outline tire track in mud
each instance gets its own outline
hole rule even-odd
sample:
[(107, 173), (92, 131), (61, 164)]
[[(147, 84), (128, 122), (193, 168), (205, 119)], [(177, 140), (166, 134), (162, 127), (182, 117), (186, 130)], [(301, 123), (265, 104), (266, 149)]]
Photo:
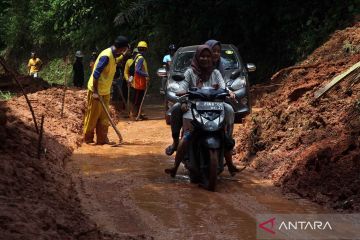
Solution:
[[(86, 213), (103, 229), (120, 234), (143, 235), (152, 236), (156, 239), (256, 239), (256, 228), (255, 215), (261, 213), (313, 213), (326, 211), (316, 205), (305, 201), (289, 200), (267, 181), (256, 178), (256, 174), (250, 169), (245, 170), (232, 179), (226, 171), (221, 175), (216, 192), (208, 192), (188, 182), (184, 168), (180, 168), (178, 178), (172, 179), (164, 173), (164, 169), (173, 164), (173, 157), (169, 158), (163, 153), (166, 146), (171, 142), (170, 129), (159, 116), (162, 116), (161, 107), (152, 105), (145, 108), (150, 120), (136, 122), (122, 121), (118, 125), (126, 143), (120, 147), (84, 145), (75, 151), (68, 167), (78, 178), (77, 182), (79, 195)], [(110, 131), (110, 139), (115, 140), (116, 136), (114, 131)]]

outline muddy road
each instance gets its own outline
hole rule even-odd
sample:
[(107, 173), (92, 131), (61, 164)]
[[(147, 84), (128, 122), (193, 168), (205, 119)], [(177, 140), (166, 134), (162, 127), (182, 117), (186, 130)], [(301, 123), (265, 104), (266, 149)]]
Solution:
[[(118, 126), (127, 144), (120, 147), (83, 145), (75, 151), (67, 168), (74, 173), (82, 205), (86, 212), (102, 229), (122, 235), (142, 235), (151, 236), (157, 239), (256, 239), (256, 214), (267, 213), (322, 213), (327, 212), (319, 206), (293, 196), (283, 195), (269, 182), (256, 177), (256, 173), (249, 168), (231, 178), (226, 170), (220, 177), (216, 192), (208, 192), (190, 183), (183, 167), (179, 170), (177, 178), (173, 179), (164, 173), (164, 169), (173, 165), (173, 157), (169, 157), (164, 154), (164, 148), (171, 142), (170, 129), (164, 122), (161, 105), (151, 105), (146, 107), (145, 111), (150, 120), (134, 122), (123, 119)], [(114, 130), (110, 130), (110, 140), (117, 140)]]

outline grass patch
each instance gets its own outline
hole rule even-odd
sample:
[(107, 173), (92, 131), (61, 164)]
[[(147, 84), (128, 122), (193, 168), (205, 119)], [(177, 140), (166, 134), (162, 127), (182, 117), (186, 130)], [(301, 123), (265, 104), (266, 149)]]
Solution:
[(1, 91), (0, 89), (0, 100), (4, 101), (8, 101), (9, 100), (16, 95), (8, 91)]
[(43, 68), (40, 72), (40, 77), (51, 84), (55, 84), (64, 85), (65, 78), (66, 76), (66, 81), (68, 86), (72, 85), (72, 65), (71, 63), (67, 64), (60, 58), (58, 58), (51, 61), (43, 67)]
[[(72, 63), (66, 64), (62, 58), (56, 58), (52, 60), (45, 64), (43, 62), (43, 66), (39, 73), (39, 75), (42, 79), (46, 81), (51, 85), (56, 84), (60, 85), (64, 85), (65, 74), (67, 78), (67, 85), (70, 86), (72, 85)], [(27, 62), (20, 65), (19, 71), (21, 74), (28, 75), (28, 71)]]
[(342, 47), (344, 52), (348, 53), (352, 54), (350, 55), (356, 54), (360, 52), (360, 45), (355, 45), (351, 43), (347, 40), (343, 42), (343, 47)]

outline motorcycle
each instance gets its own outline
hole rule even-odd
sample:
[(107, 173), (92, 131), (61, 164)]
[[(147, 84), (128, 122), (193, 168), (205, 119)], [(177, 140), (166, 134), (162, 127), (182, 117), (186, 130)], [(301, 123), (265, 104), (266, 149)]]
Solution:
[(229, 140), (225, 133), (225, 111), (224, 104), (226, 97), (230, 95), (225, 89), (215, 89), (211, 88), (190, 88), (187, 94), (180, 97), (180, 101), (187, 97), (187, 102), (189, 111), (183, 115), (183, 129), (192, 129), (191, 133), (185, 133), (184, 137), (189, 141), (187, 152), (184, 158), (183, 163), (189, 171), (189, 175), (191, 183), (198, 183), (206, 189), (210, 191), (214, 191), (217, 183), (217, 177), (224, 169), (224, 154), (227, 149), (232, 148), (234, 143)]
[(169, 109), (170, 108), (168, 104), (166, 93), (167, 93), (166, 88), (167, 90), (168, 80), (168, 72), (166, 68), (164, 67), (157, 69), (157, 75), (160, 79), (161, 83), (160, 90), (160, 95), (164, 95), (164, 107), (166, 123), (169, 124), (170, 124), (170, 116), (168, 116), (167, 112)]
[(157, 76), (160, 78), (161, 82), (160, 93), (161, 95), (165, 95), (166, 87), (167, 83), (168, 73), (167, 69), (164, 67), (157, 69)]

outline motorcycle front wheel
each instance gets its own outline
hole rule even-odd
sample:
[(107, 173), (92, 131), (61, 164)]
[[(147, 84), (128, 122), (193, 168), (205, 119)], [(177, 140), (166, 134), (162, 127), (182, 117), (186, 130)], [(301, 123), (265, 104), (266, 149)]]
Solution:
[(215, 191), (215, 189), (217, 181), (217, 170), (219, 159), (219, 150), (215, 149), (209, 149), (209, 156), (210, 160), (209, 165), (208, 180), (208, 184), (207, 189), (210, 191)]

